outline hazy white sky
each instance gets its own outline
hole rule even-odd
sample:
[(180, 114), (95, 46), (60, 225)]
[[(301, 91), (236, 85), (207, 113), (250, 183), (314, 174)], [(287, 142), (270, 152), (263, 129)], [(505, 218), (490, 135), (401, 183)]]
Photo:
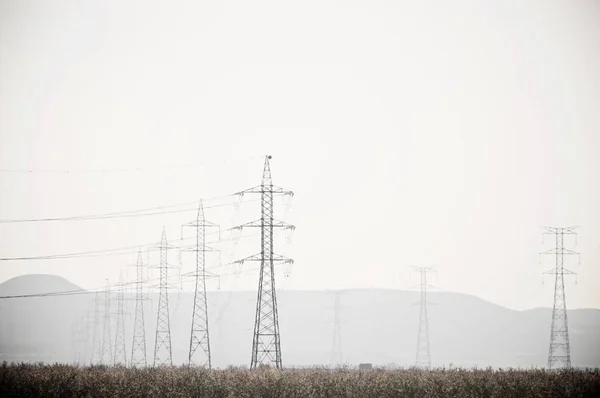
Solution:
[[(567, 280), (567, 306), (600, 308), (600, 26), (600, 3), (596, 1), (333, 1), (32, 1), (0, 0), (0, 169), (72, 170), (68, 173), (0, 171), (0, 219), (51, 217), (104, 213), (196, 201), (200, 197), (219, 197), (259, 184), (264, 154), (271, 154), (274, 183), (297, 192), (291, 211), (276, 215), (298, 226), (292, 244), (275, 247), (296, 260), (291, 277), (278, 280), (279, 289), (406, 288), (418, 282), (408, 265), (437, 265), (440, 270), (432, 282), (445, 290), (467, 293), (516, 309), (551, 305), (553, 282), (548, 276), (542, 286), (542, 271), (553, 266), (551, 257), (539, 266), (537, 253), (552, 247), (550, 239), (543, 246), (540, 225), (581, 226), (577, 247), (583, 263), (567, 262), (580, 277)], [(180, 238), (180, 224), (195, 218), (194, 211), (156, 216), (88, 221), (0, 224), (0, 257), (49, 255), (139, 245), (159, 241), (163, 224), (170, 239)], [(88, 289), (103, 286), (105, 277), (116, 282), (120, 271), (136, 261), (136, 254), (60, 260), (0, 262), (0, 281), (26, 273), (56, 273)], [(251, 202), (235, 216), (232, 206), (206, 209), (206, 217), (226, 227), (260, 217), (257, 202)], [(258, 272), (247, 272), (236, 278), (230, 275), (221, 278), (221, 289), (256, 289)], [(223, 244), (223, 262), (259, 252), (257, 237), (244, 238), (230, 257), (231, 244)], [(227, 198), (208, 201), (206, 206), (231, 203)], [(191, 269), (191, 254), (183, 255), (184, 269)], [(106, 173), (84, 172), (91, 169), (114, 170)]]

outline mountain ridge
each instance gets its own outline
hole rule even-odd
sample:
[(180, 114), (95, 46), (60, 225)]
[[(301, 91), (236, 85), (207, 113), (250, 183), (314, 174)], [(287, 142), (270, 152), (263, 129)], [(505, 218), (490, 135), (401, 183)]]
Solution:
[(52, 274), (24, 274), (9, 279), (1, 283), (0, 284), (0, 296), (39, 294), (85, 290), (61, 276)]

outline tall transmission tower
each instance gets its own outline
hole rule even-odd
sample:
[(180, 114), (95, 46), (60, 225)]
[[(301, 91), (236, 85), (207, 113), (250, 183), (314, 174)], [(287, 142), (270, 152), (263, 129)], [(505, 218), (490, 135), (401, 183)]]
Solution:
[(175, 248), (167, 243), (165, 227), (163, 227), (161, 242), (159, 246), (160, 252), (160, 274), (159, 297), (157, 321), (154, 355), (154, 366), (158, 366), (165, 365), (172, 366), (172, 351), (171, 344), (170, 321), (168, 294), (169, 285), (168, 284), (168, 269), (172, 267), (168, 266), (167, 257), (168, 248)]
[(570, 348), (566, 302), (564, 283), (564, 275), (576, 275), (576, 273), (564, 268), (564, 255), (578, 255), (580, 254), (564, 247), (564, 235), (576, 235), (575, 229), (578, 227), (545, 227), (544, 235), (555, 235), (555, 248), (540, 254), (551, 254), (555, 256), (555, 268), (543, 273), (555, 275), (555, 280), (554, 299), (552, 317), (548, 361), (548, 369), (571, 368)]
[(103, 337), (101, 349), (101, 362), (105, 364), (112, 364), (112, 355), (111, 330), (110, 326), (111, 322), (110, 303), (110, 287), (107, 279), (106, 285), (106, 289), (104, 295), (104, 316), (103, 333)]
[(116, 328), (115, 345), (114, 364), (116, 365), (120, 364), (125, 365), (127, 364), (125, 343), (124, 322), (124, 289), (122, 271), (119, 278), (119, 286), (117, 296), (117, 321)]
[(269, 161), (272, 157), (266, 155), (264, 165), (261, 185), (237, 193), (234, 195), (261, 194), (261, 219), (232, 228), (239, 230), (248, 227), (256, 227), (261, 229), (261, 249), (260, 253), (235, 262), (241, 264), (247, 261), (253, 261), (260, 262), (260, 271), (258, 291), (250, 368), (254, 369), (261, 365), (274, 365), (278, 370), (282, 368), (281, 350), (275, 282), (274, 263), (292, 264), (293, 260), (274, 253), (273, 242), (273, 233), (275, 228), (281, 228), (293, 230), (295, 226), (273, 219), (274, 208), (273, 197), (278, 194), (292, 196), (294, 192), (273, 186)]
[(207, 246), (205, 238), (206, 232), (206, 227), (218, 227), (220, 236), (220, 227), (216, 224), (210, 222), (205, 219), (202, 201), (200, 199), (196, 221), (185, 224), (183, 227), (195, 227), (196, 231), (196, 247), (190, 250), (196, 252), (196, 261), (195, 272), (191, 275), (195, 277), (195, 287), (190, 339), (188, 362), (189, 365), (198, 365), (212, 369), (211, 357), (206, 289), (206, 278), (217, 276), (206, 271), (206, 252), (214, 250)]
[(331, 361), (332, 365), (341, 365), (343, 360), (342, 351), (341, 337), (340, 312), (340, 292), (336, 291), (334, 294), (334, 327), (332, 344), (331, 355)]
[(132, 349), (131, 358), (131, 365), (135, 367), (143, 367), (147, 366), (146, 342), (145, 327), (143, 303), (143, 271), (144, 267), (142, 259), (141, 249), (138, 253), (138, 257), (136, 267), (136, 296), (134, 322)]
[(93, 328), (92, 345), (92, 353), (90, 361), (90, 364), (94, 364), (102, 362), (102, 354), (100, 338), (101, 333), (100, 328), (101, 302), (100, 293), (96, 291), (94, 298), (94, 307), (93, 318), (94, 324)]
[(76, 330), (76, 338), (78, 342), (79, 352), (76, 356), (76, 360), (78, 365), (84, 366), (89, 363), (90, 357), (90, 349), (94, 347), (90, 347), (90, 331), (94, 332), (90, 324), (94, 318), (90, 312), (91, 311), (87, 311), (77, 323)]
[(431, 267), (414, 267), (420, 274), (420, 303), (419, 301), (420, 309), (419, 322), (417, 346), (416, 361), (416, 366), (427, 369), (431, 368), (429, 337), (429, 325), (428, 320), (427, 305), (432, 303), (427, 302), (427, 287), (431, 287), (427, 283), (427, 273), (435, 270)]
[(87, 322), (85, 316), (76, 321), (72, 326), (72, 330), (74, 361), (75, 366), (82, 366), (85, 362), (87, 346), (86, 347), (87, 340), (86, 342)]

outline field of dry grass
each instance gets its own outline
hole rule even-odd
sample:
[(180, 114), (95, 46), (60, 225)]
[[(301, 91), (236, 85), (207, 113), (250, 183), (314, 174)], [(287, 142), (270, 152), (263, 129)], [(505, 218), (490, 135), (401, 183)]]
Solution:
[(400, 397), (600, 397), (600, 370), (576, 370), (553, 372), (542, 370), (482, 370), (442, 369), (423, 371), (413, 369), (360, 371), (348, 369), (293, 369), (281, 371), (271, 370), (252, 371), (235, 369), (211, 371), (183, 368), (150, 368), (144, 369), (96, 367), (79, 368), (67, 365), (33, 365), (29, 364), (11, 365), (4, 364), (0, 369), (0, 397), (169, 397)]

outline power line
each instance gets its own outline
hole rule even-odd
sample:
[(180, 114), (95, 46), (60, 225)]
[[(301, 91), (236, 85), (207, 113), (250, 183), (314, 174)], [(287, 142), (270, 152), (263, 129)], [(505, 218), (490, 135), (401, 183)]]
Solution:
[(245, 162), (262, 158), (262, 156), (258, 155), (242, 159), (234, 160), (223, 160), (211, 163), (188, 164), (176, 165), (169, 165), (154, 167), (115, 168), (85, 169), (58, 169), (10, 168), (0, 169), (0, 173), (31, 174), (103, 174), (126, 173), (131, 173), (154, 172), (164, 170), (203, 168), (212, 164), (226, 165), (234, 163), (238, 163)]
[[(23, 294), (7, 296), (0, 296), (0, 299), (8, 299), (27, 298), (44, 297), (71, 296), (85, 294), (104, 293), (107, 287), (113, 288), (121, 286), (127, 286), (136, 285), (140, 283), (146, 283), (158, 281), (161, 278), (149, 278), (138, 282), (137, 280), (132, 282), (125, 282), (121, 284), (106, 286), (104, 290), (101, 288), (94, 288), (89, 290), (83, 289), (65, 290), (54, 292)], [(250, 268), (245, 271), (238, 271), (225, 274), (219, 274), (219, 276), (226, 276), (244, 274), (255, 269), (256, 268)], [(225, 267), (236, 264), (234, 263), (227, 263), (205, 268), (207, 271)], [(184, 279), (185, 278), (191, 278), (196, 276), (193, 273), (189, 275), (182, 275), (176, 282)], [(260, 233), (243, 236), (247, 238), (260, 235)]]
[[(129, 218), (149, 216), (187, 212), (198, 210), (196, 207), (190, 207), (185, 209), (171, 210), (164, 210), (165, 209), (184, 206), (189, 206), (197, 202), (186, 202), (184, 203), (133, 210), (108, 213), (102, 213), (86, 215), (41, 218), (5, 219), (0, 220), (0, 224), (18, 223), (39, 222), (68, 221), (81, 221), (105, 219), (125, 218)], [(234, 204), (227, 203), (225, 204), (207, 206), (204, 208), (215, 208), (231, 206)], [(225, 196), (215, 197), (206, 200), (216, 200), (229, 197), (232, 195), (227, 195)], [(164, 211), (151, 211), (153, 210), (162, 210)], [(258, 200), (250, 200), (249, 202)]]
[[(98, 288), (89, 290), (83, 289), (42, 293), (38, 293), (4, 296), (0, 296), (1, 299), (37, 298), (50, 297), (56, 297), (78, 295), (98, 294), (105, 293), (107, 288), (117, 287), (120, 285), (110, 285), (103, 290)], [(258, 268), (253, 267), (242, 271), (237, 271), (217, 275), (221, 277), (226, 276), (245, 274), (257, 270)], [(189, 278), (189, 282), (194, 282), (191, 278), (195, 275), (187, 275), (175, 280), (175, 284), (186, 278)], [(233, 264), (224, 264), (208, 268), (206, 270), (220, 268)], [(151, 278), (142, 281), (142, 283), (146, 283), (159, 280), (161, 278)], [(135, 285), (139, 283), (135, 281), (133, 282), (126, 282), (122, 286)]]
[[(137, 249), (144, 248), (156, 244), (154, 243), (139, 245), (129, 246), (111, 249), (106, 249), (89, 251), (60, 254), (36, 256), (22, 257), (8, 257), (0, 258), (0, 261), (26, 261), (43, 260), (66, 259), (79, 258), (96, 257), (100, 257), (114, 255), (118, 255), (133, 254), (137, 253)], [(246, 238), (259, 235), (258, 233), (256, 234), (252, 234), (241, 237), (226, 238), (210, 242), (206, 244), (213, 244), (221, 242), (233, 241), (242, 238)], [(208, 233), (205, 235), (211, 235), (218, 234), (218, 230), (214, 232)], [(196, 238), (184, 238), (180, 240), (187, 240), (194, 239)], [(155, 248), (147, 250), (159, 250)], [(189, 246), (181, 246), (185, 248)]]

